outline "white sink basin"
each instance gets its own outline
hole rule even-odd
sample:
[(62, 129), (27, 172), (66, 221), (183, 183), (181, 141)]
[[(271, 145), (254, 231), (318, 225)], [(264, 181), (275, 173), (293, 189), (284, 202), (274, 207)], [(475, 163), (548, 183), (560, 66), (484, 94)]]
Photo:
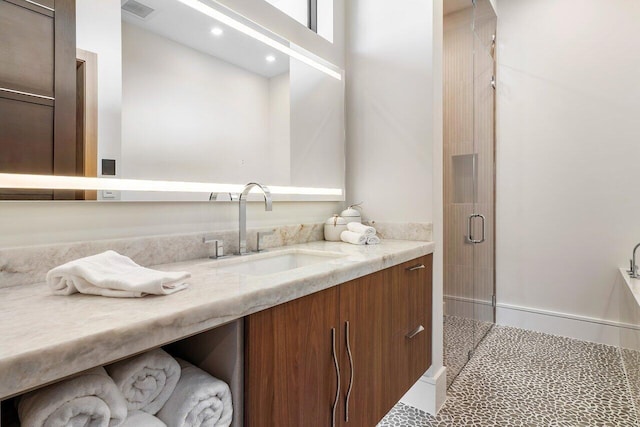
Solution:
[(231, 260), (222, 260), (216, 269), (252, 276), (260, 276), (273, 274), (331, 261), (346, 256), (343, 254), (330, 252), (296, 249), (284, 250), (271, 253), (262, 253), (238, 258)]

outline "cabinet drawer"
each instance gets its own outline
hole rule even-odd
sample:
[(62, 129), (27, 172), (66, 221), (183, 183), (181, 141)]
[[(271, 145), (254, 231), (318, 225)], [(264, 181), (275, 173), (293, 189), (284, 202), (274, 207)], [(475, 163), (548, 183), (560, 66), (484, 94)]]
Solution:
[(0, 0), (0, 55), (0, 88), (2, 88), (52, 97), (54, 96), (54, 18), (4, 0)]
[(0, 173), (23, 173), (53, 175), (53, 158), (54, 154), (53, 135), (54, 130), (53, 119), (53, 107), (15, 100), (0, 97)]

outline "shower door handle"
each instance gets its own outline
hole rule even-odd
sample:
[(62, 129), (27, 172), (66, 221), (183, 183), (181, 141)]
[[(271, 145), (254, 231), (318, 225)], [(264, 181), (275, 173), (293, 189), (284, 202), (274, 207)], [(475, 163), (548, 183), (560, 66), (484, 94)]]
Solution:
[[(485, 218), (483, 215), (479, 214), (473, 214), (468, 217), (468, 236), (469, 242), (474, 244), (483, 243), (485, 240)], [(482, 232), (481, 239), (477, 240), (473, 238), (473, 233), (472, 228), (473, 218), (480, 218), (482, 222)]]

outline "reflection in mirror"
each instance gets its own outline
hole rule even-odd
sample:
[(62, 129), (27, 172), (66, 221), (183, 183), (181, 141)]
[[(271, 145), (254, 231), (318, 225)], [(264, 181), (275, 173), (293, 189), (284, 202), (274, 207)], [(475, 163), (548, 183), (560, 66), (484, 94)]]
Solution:
[[(90, 157), (86, 163), (93, 166), (89, 174), (77, 168), (77, 175), (125, 179), (238, 184), (256, 181), (272, 186), (282, 186), (344, 189), (345, 164), (344, 153), (344, 84), (341, 70), (212, 1), (180, 0), (128, 0), (122, 2), (121, 50), (116, 57), (122, 61), (122, 102), (107, 109), (95, 107), (95, 95), (120, 76), (120, 66), (114, 59), (113, 45), (106, 48), (106, 41), (113, 38), (102, 25), (93, 25), (84, 14), (77, 14), (79, 34), (77, 93), (78, 140)], [(75, 192), (77, 199), (91, 198), (121, 200), (209, 200), (209, 193), (109, 192)], [(116, 115), (121, 116), (122, 134), (97, 135), (96, 123), (109, 122)], [(96, 63), (118, 69), (118, 73), (96, 73)], [(199, 7), (224, 13), (216, 20)], [(37, 150), (28, 154), (35, 157), (48, 155)], [(40, 173), (30, 170), (10, 170), (14, 173)], [(343, 200), (342, 196), (329, 196), (326, 200)], [(91, 134), (94, 147), (86, 150)], [(306, 200), (302, 196), (283, 199)], [(95, 120), (90, 116), (97, 111)]]
[[(146, 0), (153, 12), (145, 19), (123, 10), (122, 34), (123, 90), (122, 115), (122, 177), (137, 179), (162, 179), (186, 181), (244, 183), (252, 180), (275, 185), (342, 188), (344, 180), (344, 132), (343, 83), (324, 73), (175, 0)], [(123, 199), (140, 199), (145, 194), (122, 194)]]

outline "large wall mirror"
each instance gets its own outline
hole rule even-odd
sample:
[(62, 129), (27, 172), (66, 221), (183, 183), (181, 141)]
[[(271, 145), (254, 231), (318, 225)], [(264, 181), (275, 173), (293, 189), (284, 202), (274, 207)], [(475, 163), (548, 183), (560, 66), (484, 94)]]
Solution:
[[(339, 189), (339, 195), (276, 195), (276, 200), (344, 200), (345, 158), (344, 78), (342, 70), (211, 0), (122, 0), (121, 5), (121, 66), (122, 98), (119, 112), (96, 108), (100, 84), (110, 84), (98, 72), (97, 64), (110, 58), (103, 50), (77, 49), (78, 146), (76, 151), (83, 160), (75, 175), (117, 179), (242, 184), (253, 181), (275, 186)], [(102, 200), (170, 200), (205, 201), (210, 194), (193, 192), (88, 191), (75, 193), (75, 199)], [(122, 134), (108, 138), (96, 128), (109, 119), (108, 115), (120, 114)], [(95, 25), (94, 40), (111, 37), (101, 25)], [(43, 173), (27, 168), (7, 171), (13, 173)], [(92, 24), (79, 22), (85, 29)], [(30, 156), (42, 154), (33, 150)]]

